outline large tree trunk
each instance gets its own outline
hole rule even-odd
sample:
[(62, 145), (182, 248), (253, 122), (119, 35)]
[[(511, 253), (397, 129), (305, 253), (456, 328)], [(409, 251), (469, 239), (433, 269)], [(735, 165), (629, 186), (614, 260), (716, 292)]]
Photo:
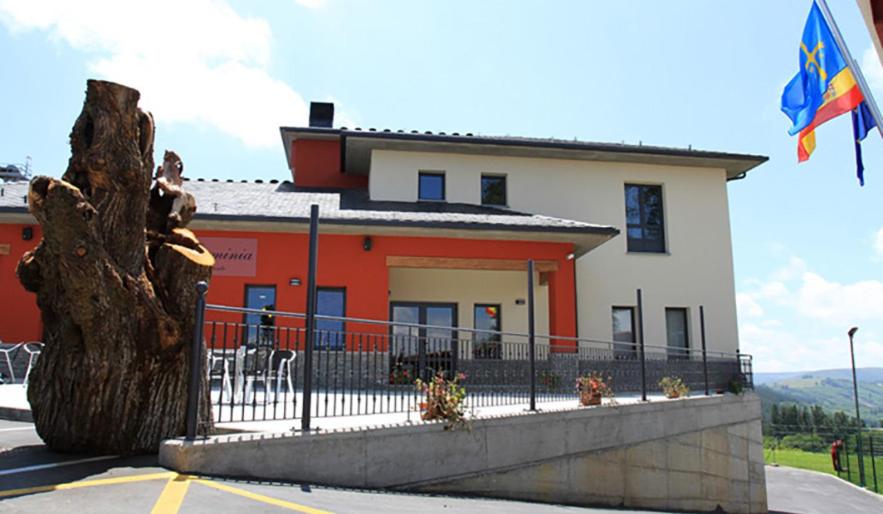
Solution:
[[(153, 174), (153, 119), (138, 108), (139, 91), (116, 84), (89, 80), (84, 107), (71, 132), (72, 157), (62, 180), (39, 176), (32, 180), (28, 196), (29, 210), (43, 227), (43, 237), (36, 249), (23, 255), (17, 271), (24, 288), (36, 293), (42, 315), (45, 347), (29, 379), (28, 396), (38, 433), (50, 448), (61, 451), (98, 451), (126, 454), (156, 451), (161, 440), (184, 434), (190, 348), (194, 335), (196, 282), (210, 279), (214, 260), (187, 229), (146, 235), (149, 193)], [(203, 387), (200, 418), (210, 425), (208, 387)]]

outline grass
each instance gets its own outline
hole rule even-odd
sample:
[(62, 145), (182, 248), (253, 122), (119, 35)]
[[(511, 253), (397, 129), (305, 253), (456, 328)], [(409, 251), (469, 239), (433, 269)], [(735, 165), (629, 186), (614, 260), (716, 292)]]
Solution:
[[(826, 452), (810, 452), (794, 449), (780, 449), (774, 450), (769, 448), (764, 450), (764, 456), (766, 464), (774, 464), (816, 471), (837, 476), (845, 480), (850, 479), (855, 485), (859, 483), (858, 463), (855, 455), (850, 453), (848, 457), (850, 473), (843, 472), (838, 475), (833, 469), (830, 453)], [(874, 477), (870, 457), (865, 456), (865, 472), (867, 489), (874, 492)], [(883, 457), (878, 456), (875, 460), (877, 472), (877, 491), (883, 492)]]

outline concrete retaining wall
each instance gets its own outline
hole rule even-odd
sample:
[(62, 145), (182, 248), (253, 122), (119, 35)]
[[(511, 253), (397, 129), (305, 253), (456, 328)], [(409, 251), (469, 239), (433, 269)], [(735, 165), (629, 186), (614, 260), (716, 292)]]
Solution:
[(470, 430), (445, 431), (441, 424), (387, 427), (333, 433), (223, 436), (193, 443), (177, 440), (165, 442), (160, 451), (160, 463), (182, 472), (282, 480), (349, 487), (461, 493), (562, 503), (711, 511), (719, 506), (726, 511), (744, 513), (767, 512), (760, 418), (760, 402), (755, 394), (705, 397), (608, 407), (534, 413), (473, 421)]

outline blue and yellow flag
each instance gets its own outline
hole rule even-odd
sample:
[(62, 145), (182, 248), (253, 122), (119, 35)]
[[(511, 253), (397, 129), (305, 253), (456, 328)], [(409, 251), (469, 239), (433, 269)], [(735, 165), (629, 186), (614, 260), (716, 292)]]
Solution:
[(818, 5), (814, 1), (802, 37), (799, 54), (800, 70), (784, 89), (781, 102), (781, 109), (791, 120), (793, 124), (789, 131), (791, 135), (798, 134), (798, 160), (802, 162), (808, 159), (815, 148), (815, 128), (830, 119), (854, 109), (865, 100), (860, 89)]

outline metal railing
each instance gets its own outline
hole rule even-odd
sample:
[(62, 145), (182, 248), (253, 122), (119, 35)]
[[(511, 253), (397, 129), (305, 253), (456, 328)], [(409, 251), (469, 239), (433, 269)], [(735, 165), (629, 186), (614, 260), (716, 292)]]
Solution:
[[(707, 394), (731, 388), (733, 381), (751, 387), (750, 356), (743, 354), (539, 334), (529, 334), (332, 316), (314, 315), (318, 326), (338, 325), (338, 329), (315, 328), (312, 343), (308, 344), (306, 314), (212, 305), (206, 305), (202, 334), (214, 422), (234, 422), (395, 413), (418, 411), (422, 396), (415, 387), (416, 378), (427, 380), (439, 371), (449, 377), (465, 373), (466, 408), (576, 400), (575, 378), (595, 371), (606, 377), (616, 393), (640, 393), (643, 397), (661, 391), (657, 383), (664, 376), (678, 376), (694, 391)], [(273, 324), (243, 323), (247, 315), (272, 316)]]
[[(310, 430), (312, 417), (392, 413), (419, 410), (421, 399), (414, 382), (441, 373), (449, 377), (464, 373), (468, 408), (525, 403), (534, 411), (537, 403), (574, 399), (576, 378), (595, 371), (609, 378), (614, 392), (639, 392), (643, 400), (658, 389), (657, 382), (664, 376), (679, 376), (693, 389), (702, 389), (706, 395), (735, 385), (751, 387), (751, 356), (706, 351), (704, 310), (700, 305), (701, 349), (645, 345), (641, 289), (637, 290), (637, 342), (601, 341), (536, 333), (534, 319), (534, 261), (526, 261), (528, 334), (320, 315), (316, 314), (319, 208), (313, 204), (310, 220), (305, 314), (205, 304), (206, 283), (199, 283), (187, 420), (187, 440), (196, 438), (199, 412), (210, 412), (216, 422), (227, 422), (300, 418), (302, 430)], [(207, 381), (211, 409), (199, 409), (200, 386)], [(250, 315), (267, 322), (245, 324)]]

